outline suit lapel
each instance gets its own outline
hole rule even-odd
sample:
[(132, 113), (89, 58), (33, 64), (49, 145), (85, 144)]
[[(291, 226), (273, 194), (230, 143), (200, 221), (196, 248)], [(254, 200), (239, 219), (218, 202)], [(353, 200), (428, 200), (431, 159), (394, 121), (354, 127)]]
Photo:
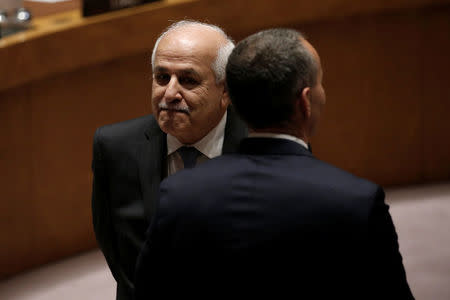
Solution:
[(152, 120), (153, 121), (149, 129), (145, 133), (145, 139), (141, 145), (139, 152), (139, 174), (142, 194), (146, 216), (150, 217), (154, 215), (161, 180), (165, 177), (166, 169), (165, 171), (167, 149), (166, 134), (161, 131), (156, 121)]

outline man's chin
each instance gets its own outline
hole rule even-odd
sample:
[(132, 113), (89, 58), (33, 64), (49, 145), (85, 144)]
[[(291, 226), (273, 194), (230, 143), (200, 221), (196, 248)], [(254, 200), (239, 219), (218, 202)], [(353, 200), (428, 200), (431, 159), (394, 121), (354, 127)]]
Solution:
[(162, 119), (164, 120), (158, 119), (158, 123), (162, 131), (173, 136), (178, 137), (183, 135), (183, 133), (187, 131), (187, 127), (189, 127), (183, 122), (177, 122), (174, 120), (166, 119)]

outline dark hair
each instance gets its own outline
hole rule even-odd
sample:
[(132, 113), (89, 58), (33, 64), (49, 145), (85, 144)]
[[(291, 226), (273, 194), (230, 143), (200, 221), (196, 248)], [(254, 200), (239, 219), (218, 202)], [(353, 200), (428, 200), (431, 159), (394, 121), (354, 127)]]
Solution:
[(317, 65), (311, 53), (305, 47), (301, 41), (304, 39), (299, 31), (279, 28), (262, 31), (252, 35), (238, 43), (229, 58), (226, 70), (226, 81), (231, 100), (236, 110), (251, 128), (260, 129), (271, 127), (283, 127), (289, 122), (292, 116), (294, 101), (304, 87), (315, 85), (317, 73)]

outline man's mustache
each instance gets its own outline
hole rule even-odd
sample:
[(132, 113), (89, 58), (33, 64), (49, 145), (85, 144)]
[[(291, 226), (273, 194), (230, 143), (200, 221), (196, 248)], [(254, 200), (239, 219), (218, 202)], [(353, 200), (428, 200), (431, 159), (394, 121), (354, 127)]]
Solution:
[(190, 114), (190, 110), (189, 107), (184, 104), (179, 103), (175, 104), (168, 104), (165, 102), (160, 102), (158, 106), (159, 109), (162, 110), (169, 110), (183, 112), (189, 114)]

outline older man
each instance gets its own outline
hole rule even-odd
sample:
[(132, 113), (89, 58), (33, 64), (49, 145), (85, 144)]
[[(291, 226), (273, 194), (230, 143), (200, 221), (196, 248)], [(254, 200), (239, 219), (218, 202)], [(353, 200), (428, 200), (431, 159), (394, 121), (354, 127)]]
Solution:
[(117, 282), (117, 299), (132, 299), (133, 277), (137, 256), (143, 243), (146, 229), (154, 212), (157, 194), (161, 180), (183, 168), (188, 168), (224, 153), (234, 152), (241, 138), (247, 135), (246, 127), (228, 107), (229, 99), (225, 86), (225, 68), (228, 57), (234, 47), (233, 43), (220, 28), (207, 24), (189, 21), (181, 21), (170, 26), (159, 38), (155, 44), (152, 56), (153, 82), (152, 87), (152, 102), (153, 116), (150, 115), (116, 124), (101, 127), (96, 132), (94, 140), (93, 165), (94, 178), (92, 203), (94, 228), (99, 245)]
[(237, 154), (224, 155), (191, 170), (182, 171), (166, 179), (161, 185), (160, 203), (145, 245), (138, 261), (136, 276), (136, 295), (138, 300), (147, 299), (160, 291), (170, 298), (170, 292), (183, 291), (184, 295), (212, 299), (219, 297), (259, 299), (270, 296), (274, 299), (413, 299), (406, 278), (398, 245), (396, 233), (380, 186), (352, 175), (315, 158), (307, 148), (307, 143), (315, 131), (326, 99), (322, 81), (323, 74), (320, 59), (315, 49), (295, 30), (273, 29), (254, 34), (239, 43), (230, 56), (227, 67), (227, 84), (232, 103), (251, 130), (249, 138), (242, 140)]

